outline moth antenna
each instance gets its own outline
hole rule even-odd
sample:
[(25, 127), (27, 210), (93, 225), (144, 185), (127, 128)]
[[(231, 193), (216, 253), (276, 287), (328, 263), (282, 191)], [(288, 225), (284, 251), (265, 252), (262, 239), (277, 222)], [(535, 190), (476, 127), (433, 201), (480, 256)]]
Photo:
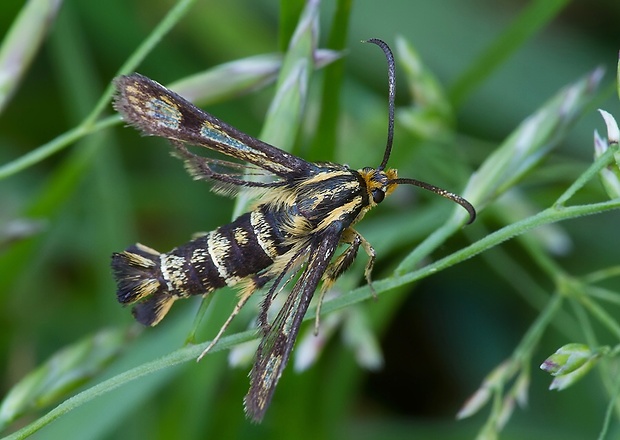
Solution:
[[(388, 133), (386, 147), (383, 159), (381, 163), (376, 169), (378, 172), (384, 170), (386, 166), (390, 156), (393, 143), (394, 131), (395, 99), (395, 89), (396, 83), (395, 76), (395, 63), (393, 54), (388, 44), (379, 39), (374, 38), (362, 41), (375, 44), (381, 48), (385, 54), (388, 65), (388, 110), (389, 114), (388, 119)], [(465, 199), (455, 194), (441, 188), (435, 186), (415, 179), (404, 178), (391, 179), (389, 183), (402, 184), (409, 184), (417, 186), (449, 199), (457, 203), (467, 210), (470, 218), (467, 224), (472, 223), (476, 217), (476, 212), (474, 207)]]
[(419, 180), (408, 178), (397, 178), (389, 181), (390, 184), (408, 184), (417, 186), (451, 200), (457, 203), (467, 210), (470, 218), (467, 224), (471, 224), (476, 218), (476, 212), (474, 207), (467, 200), (462, 197), (443, 189)]
[(388, 122), (388, 132), (385, 152), (382, 162), (377, 168), (378, 171), (382, 171), (386, 166), (390, 156), (393, 143), (394, 131), (395, 98), (395, 88), (396, 84), (395, 73), (395, 63), (393, 54), (387, 43), (380, 39), (372, 38), (362, 42), (373, 43), (380, 47), (383, 51), (386, 57), (388, 65), (388, 109), (389, 113)]

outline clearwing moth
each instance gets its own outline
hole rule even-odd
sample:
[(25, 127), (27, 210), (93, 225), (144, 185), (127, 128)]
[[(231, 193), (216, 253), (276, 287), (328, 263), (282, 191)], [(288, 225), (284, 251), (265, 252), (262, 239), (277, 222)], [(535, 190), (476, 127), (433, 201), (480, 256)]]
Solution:
[[(139, 74), (117, 77), (114, 82), (117, 90), (114, 106), (125, 121), (147, 135), (160, 136), (171, 140), (175, 155), (183, 160), (188, 171), (195, 179), (211, 181), (214, 191), (227, 195), (250, 190), (258, 201), (253, 208), (233, 221), (163, 254), (139, 243), (112, 255), (112, 269), (118, 285), (117, 298), (124, 305), (133, 304), (133, 315), (142, 325), (153, 326), (161, 321), (175, 300), (196, 295), (206, 295), (224, 286), (240, 285), (239, 300), (232, 313), (201, 357), (217, 342), (233, 318), (256, 290), (268, 285), (258, 321), (262, 337), (250, 375), (250, 389), (244, 400), (247, 417), (256, 422), (262, 421), (290, 355), (303, 318), (321, 280), (319, 307), (325, 293), (353, 262), (361, 245), (368, 257), (364, 276), (369, 284), (376, 251), (352, 226), (402, 183), (424, 188), (458, 203), (468, 211), (470, 224), (476, 216), (474, 207), (460, 196), (418, 180), (398, 177), (395, 169), (385, 169), (392, 149), (394, 121), (395, 71), (393, 54), (386, 43), (378, 39), (369, 39), (383, 50), (388, 61), (389, 93), (389, 118), (387, 143), (382, 161), (377, 168), (367, 167), (357, 170), (335, 163), (311, 163), (243, 133), (198, 108), (183, 98), (154, 81)], [(287, 282), (298, 275), (297, 281), (273, 321), (269, 322), (267, 313), (275, 297)], [(199, 156), (186, 149), (185, 143), (201, 146), (238, 160), (237, 162)], [(247, 175), (268, 175), (270, 180), (250, 180)], [(338, 245), (346, 246), (342, 253), (334, 257)]]

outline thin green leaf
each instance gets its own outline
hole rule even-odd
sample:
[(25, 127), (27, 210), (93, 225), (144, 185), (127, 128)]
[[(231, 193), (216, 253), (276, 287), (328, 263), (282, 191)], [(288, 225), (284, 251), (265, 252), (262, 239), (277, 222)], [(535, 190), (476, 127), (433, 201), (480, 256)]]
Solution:
[(101, 372), (119, 353), (126, 343), (130, 334), (125, 330), (112, 329), (101, 331), (85, 338), (59, 351), (36, 369), (28, 374), (9, 391), (0, 405), (0, 431), (6, 428), (8, 424), (27, 412), (46, 407), (51, 403), (68, 394)]
[(0, 49), (0, 114), (17, 89), (21, 80), (41, 46), (48, 32), (54, 21), (62, 0), (30, 0), (24, 6), (6, 35)]

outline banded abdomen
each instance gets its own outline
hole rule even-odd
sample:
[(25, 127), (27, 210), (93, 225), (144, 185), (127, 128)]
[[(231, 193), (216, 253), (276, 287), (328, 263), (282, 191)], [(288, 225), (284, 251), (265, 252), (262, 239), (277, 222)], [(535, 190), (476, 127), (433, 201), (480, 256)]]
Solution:
[(112, 268), (118, 285), (117, 298), (121, 304), (136, 304), (133, 309), (134, 318), (145, 325), (154, 326), (164, 317), (176, 299), (190, 296), (207, 294), (226, 285), (231, 286), (246, 278), (250, 278), (257, 289), (270, 280), (268, 276), (259, 273), (269, 267), (277, 257), (290, 249), (290, 245), (285, 244), (281, 229), (282, 212), (269, 210), (265, 204), (254, 210), (242, 215), (235, 220), (166, 253), (161, 253), (138, 243), (119, 253), (114, 253), (112, 257)]

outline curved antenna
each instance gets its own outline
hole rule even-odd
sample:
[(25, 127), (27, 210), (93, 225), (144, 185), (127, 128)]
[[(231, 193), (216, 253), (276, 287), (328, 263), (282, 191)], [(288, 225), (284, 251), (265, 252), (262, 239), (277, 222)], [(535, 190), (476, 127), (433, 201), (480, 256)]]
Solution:
[[(395, 63), (393, 54), (387, 43), (380, 39), (372, 38), (362, 42), (375, 44), (382, 49), (386, 57), (388, 65), (388, 83), (389, 87), (388, 100), (388, 109), (389, 113), (388, 122), (388, 133), (386, 147), (383, 159), (381, 163), (376, 169), (378, 172), (384, 170), (386, 166), (390, 156), (393, 143), (394, 131), (395, 95)], [(471, 224), (476, 219), (476, 212), (474, 207), (465, 199), (455, 194), (443, 189), (419, 180), (408, 178), (396, 178), (388, 181), (388, 184), (408, 184), (416, 186), (432, 192), (455, 202), (462, 206), (468, 213), (470, 218), (467, 224)]]
[(476, 212), (474, 207), (465, 199), (453, 193), (425, 182), (419, 181), (415, 179), (405, 178), (398, 178), (389, 180), (388, 184), (410, 184), (432, 192), (455, 202), (462, 206), (469, 214), (470, 219), (466, 224), (470, 224), (476, 219)]
[(395, 92), (395, 63), (393, 54), (389, 46), (383, 41), (379, 39), (373, 38), (363, 41), (363, 42), (376, 44), (378, 46), (382, 49), (386, 57), (388, 65), (388, 76), (389, 94), (388, 92), (389, 106), (388, 133), (386, 147), (383, 159), (381, 163), (377, 168), (378, 171), (384, 170), (389, 159), (392, 147), (394, 134)]

